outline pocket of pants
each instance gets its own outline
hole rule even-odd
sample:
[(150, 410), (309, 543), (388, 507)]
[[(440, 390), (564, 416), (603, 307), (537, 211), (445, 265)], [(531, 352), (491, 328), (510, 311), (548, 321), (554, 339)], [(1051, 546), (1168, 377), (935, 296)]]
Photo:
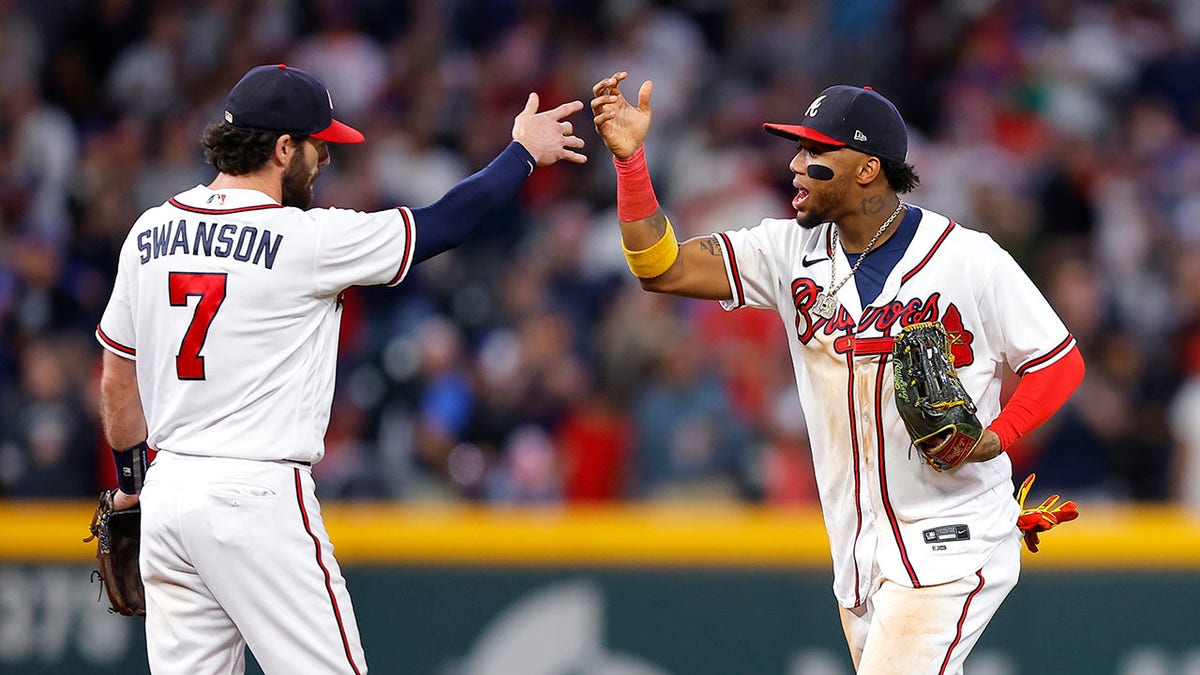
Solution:
[(263, 535), (272, 529), (278, 494), (268, 486), (247, 482), (218, 482), (206, 486), (207, 511), (212, 535), (217, 543), (226, 546), (253, 546), (261, 543)]
[(223, 499), (231, 503), (236, 502), (240, 499), (257, 499), (272, 498), (276, 496), (276, 492), (268, 486), (249, 482), (237, 482), (223, 481), (208, 484), (207, 490), (209, 494), (219, 499)]

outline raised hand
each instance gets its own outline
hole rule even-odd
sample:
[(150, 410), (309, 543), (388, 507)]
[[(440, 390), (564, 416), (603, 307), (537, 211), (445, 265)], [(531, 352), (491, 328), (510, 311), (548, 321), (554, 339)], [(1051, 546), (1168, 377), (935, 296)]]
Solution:
[(587, 161), (587, 157), (573, 150), (583, 148), (584, 140), (573, 135), (573, 124), (564, 118), (583, 109), (583, 103), (577, 100), (562, 104), (555, 108), (539, 113), (539, 96), (535, 93), (530, 93), (524, 110), (515, 118), (512, 133), (512, 139), (524, 146), (533, 158), (538, 166), (547, 166), (563, 160), (581, 164)]
[(632, 106), (621, 94), (619, 84), (628, 77), (628, 72), (620, 71), (596, 83), (593, 87), (594, 97), (591, 102), (596, 130), (612, 153), (619, 159), (625, 159), (634, 154), (642, 145), (649, 130), (652, 114), (650, 99), (653, 86), (651, 81), (644, 81), (639, 89), (637, 107)]

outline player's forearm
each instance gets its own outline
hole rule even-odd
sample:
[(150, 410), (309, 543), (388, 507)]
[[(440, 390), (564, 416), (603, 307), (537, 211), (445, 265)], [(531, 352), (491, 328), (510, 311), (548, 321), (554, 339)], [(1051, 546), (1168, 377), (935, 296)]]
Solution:
[(498, 210), (512, 200), (533, 169), (534, 163), (532, 156), (524, 146), (514, 140), (489, 165), (457, 184), (433, 205), (412, 209), (417, 231), (414, 253), (414, 264), (461, 245)]
[(632, 221), (620, 221), (622, 243), (625, 248), (632, 251), (645, 250), (658, 243), (666, 234), (668, 223), (668, 219), (661, 209), (657, 209), (649, 217)]
[(674, 266), (678, 256), (679, 245), (669, 221), (660, 207), (649, 175), (644, 146), (639, 146), (636, 152), (624, 159), (614, 156), (613, 162), (617, 175), (617, 211), (620, 224), (623, 248), (631, 272), (641, 280), (643, 287), (653, 290), (654, 280), (658, 280)]
[(670, 282), (676, 277), (679, 264), (679, 245), (668, 220), (662, 210), (657, 208), (649, 217), (631, 221), (622, 220), (620, 224), (623, 249), (631, 271), (639, 280), (644, 289), (659, 292), (672, 292)]
[(706, 237), (689, 240), (680, 246), (669, 219), (659, 206), (650, 178), (645, 158), (644, 146), (639, 146), (636, 152), (624, 160), (613, 156), (617, 175), (617, 208), (625, 256), (630, 269), (645, 290), (694, 298), (719, 300), (730, 299), (731, 293), (721, 251), (714, 238)]
[(653, 278), (639, 280), (645, 290), (697, 299), (722, 301), (732, 299), (732, 291), (726, 271), (723, 253), (715, 235), (709, 235), (690, 239), (680, 244), (676, 261), (662, 274)]
[(147, 436), (147, 428), (140, 398), (136, 377), (136, 366), (134, 362), (115, 355), (106, 351), (103, 358), (100, 404), (103, 429), (107, 441), (114, 448), (121, 449), (130, 448), (145, 440)]
[(1018, 384), (1011, 398), (994, 421), (989, 426), (989, 430), (994, 431), (1002, 448), (1007, 448), (1015, 441), (1047, 421), (1068, 399), (1082, 380), (1086, 371), (1080, 350), (1076, 347), (1056, 362), (1042, 369), (1025, 375)]

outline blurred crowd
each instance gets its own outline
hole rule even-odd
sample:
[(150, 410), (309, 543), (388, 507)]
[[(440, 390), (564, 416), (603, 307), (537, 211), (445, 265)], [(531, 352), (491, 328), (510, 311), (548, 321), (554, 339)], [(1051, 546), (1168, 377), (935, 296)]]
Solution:
[[(547, 105), (591, 97), (590, 84), (616, 70), (630, 71), (630, 97), (643, 79), (653, 79), (655, 122), (646, 147), (658, 194), (682, 238), (790, 215), (792, 146), (760, 131), (762, 121), (796, 122), (815, 93), (832, 83), (869, 84), (895, 101), (911, 126), (910, 156), (923, 182), (909, 200), (989, 233), (1018, 258), (1072, 330), (1089, 365), (1085, 382), (1056, 418), (1010, 451), (1018, 474), (1036, 470), (1042, 488), (1085, 500), (1200, 502), (1200, 51), (1200, 4), (1189, 0), (445, 0), (0, 0), (0, 497), (85, 497), (113, 480), (96, 413), (100, 348), (92, 334), (107, 301), (122, 240), (139, 212), (214, 176), (197, 143), (203, 124), (219, 117), (228, 88), (252, 65), (282, 62), (314, 71), (330, 85), (338, 117), (366, 132), (365, 145), (338, 147), (317, 185), (318, 203), (366, 210), (431, 203), (501, 150), (529, 90)], [(778, 316), (644, 293), (624, 267), (615, 213), (614, 169), (585, 112), (573, 120), (592, 161), (537, 170), (519, 197), (467, 244), (420, 265), (399, 288), (355, 288), (346, 293), (338, 383), (324, 461), (314, 469), (324, 498), (552, 503), (644, 499), (729, 499), (788, 505), (816, 500), (804, 420)]]

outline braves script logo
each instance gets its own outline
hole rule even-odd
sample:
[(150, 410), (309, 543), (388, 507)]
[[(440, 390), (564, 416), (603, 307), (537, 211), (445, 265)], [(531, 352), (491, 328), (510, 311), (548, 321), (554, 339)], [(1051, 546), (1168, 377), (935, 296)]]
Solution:
[[(941, 293), (935, 292), (925, 299), (914, 298), (904, 302), (896, 299), (882, 307), (870, 309), (856, 322), (843, 306), (831, 320), (811, 314), (818, 293), (824, 288), (811, 279), (801, 278), (792, 282), (792, 292), (796, 315), (797, 337), (802, 344), (807, 344), (819, 331), (828, 336), (853, 333), (858, 334), (873, 329), (886, 335), (896, 326), (902, 327), (926, 321), (940, 321), (951, 337), (951, 347), (955, 367), (969, 366), (974, 360), (972, 344), (975, 335), (964, 327), (960, 310), (951, 302), (943, 312), (940, 307)], [(854, 350), (855, 340), (838, 338), (835, 342), (835, 348), (839, 353)]]
[(820, 95), (812, 102), (806, 112), (807, 117), (815, 117), (823, 101), (826, 97), (826, 95)]

